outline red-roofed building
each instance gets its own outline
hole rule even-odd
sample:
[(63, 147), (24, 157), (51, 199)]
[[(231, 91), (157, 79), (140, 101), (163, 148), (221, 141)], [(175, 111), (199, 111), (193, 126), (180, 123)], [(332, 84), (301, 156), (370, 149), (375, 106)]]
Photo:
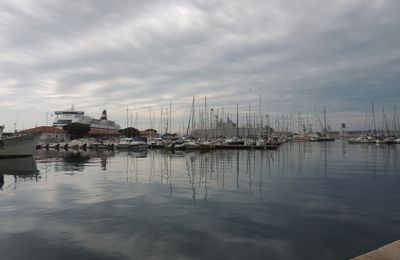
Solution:
[(21, 133), (39, 133), (41, 134), (40, 141), (41, 143), (45, 143), (54, 142), (64, 141), (68, 139), (68, 134), (63, 130), (59, 128), (47, 126), (39, 126), (41, 127), (37, 127), (21, 131)]
[(146, 129), (148, 130), (140, 131), (140, 136), (144, 137), (149, 139), (158, 137), (159, 136), (156, 130), (154, 129)]

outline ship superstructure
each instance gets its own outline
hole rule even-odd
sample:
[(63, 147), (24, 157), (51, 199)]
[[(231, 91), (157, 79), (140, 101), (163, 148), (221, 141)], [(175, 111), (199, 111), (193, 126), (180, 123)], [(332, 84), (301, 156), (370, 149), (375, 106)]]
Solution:
[(120, 126), (113, 121), (107, 119), (107, 113), (104, 109), (100, 119), (96, 119), (85, 115), (84, 111), (75, 111), (73, 107), (71, 110), (55, 111), (56, 118), (52, 126), (61, 128), (66, 125), (73, 123), (79, 123), (86, 124), (90, 126), (91, 130), (119, 130)]

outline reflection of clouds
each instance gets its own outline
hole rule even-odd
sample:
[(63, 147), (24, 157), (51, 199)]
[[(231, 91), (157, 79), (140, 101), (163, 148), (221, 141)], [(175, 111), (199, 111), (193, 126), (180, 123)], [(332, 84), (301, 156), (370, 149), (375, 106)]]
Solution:
[[(49, 255), (64, 254), (60, 244), (66, 244), (65, 248), (76, 251), (64, 255), (74, 257), (103, 255), (118, 258), (198, 258), (221, 258), (231, 255), (239, 258), (264, 259), (315, 259), (316, 255), (325, 259), (342, 259), (350, 257), (349, 252), (364, 251), (365, 247), (373, 248), (375, 244), (396, 236), (400, 232), (396, 212), (400, 209), (397, 203), (399, 192), (395, 174), (396, 146), (384, 149), (373, 146), (350, 146), (335, 142), (328, 145), (292, 143), (285, 144), (276, 151), (215, 151), (204, 153), (196, 152), (173, 154), (166, 151), (149, 150), (146, 156), (135, 156), (127, 152), (118, 152), (114, 155), (94, 154), (84, 164), (83, 171), (67, 176), (62, 166), (56, 169), (53, 165), (74, 164), (75, 160), (69, 162), (64, 158), (68, 153), (52, 154), (53, 159), (37, 159), (42, 178), (35, 184), (24, 182), (15, 191), (3, 190), (0, 199), (0, 225), (2, 229), (0, 236), (0, 249), (5, 257), (18, 254), (6, 250), (3, 241), (21, 240), (21, 244), (27, 247), (26, 252), (37, 251), (33, 256), (47, 251)], [(376, 179), (371, 179), (371, 164), (364, 164), (376, 153)], [(327, 155), (327, 179), (323, 175), (325, 151)], [(102, 162), (107, 158), (107, 169), (102, 171)], [(40, 241), (40, 246), (34, 241), (28, 244), (29, 239)], [(384, 157), (390, 154), (388, 163)], [(343, 158), (343, 148), (347, 154)]]
[[(0, 244), (0, 250), (2, 254), (7, 256), (7, 259), (24, 259), (28, 258), (33, 259), (99, 259), (126, 259), (117, 253), (111, 254), (107, 252), (99, 252), (83, 246), (76, 241), (71, 241), (70, 238), (59, 234), (55, 234), (52, 230), (47, 230), (47, 232), (40, 232), (31, 230), (12, 234), (0, 234), (0, 241), (5, 241)], [(47, 247), (48, 244), (51, 244), (51, 247)]]
[[(220, 188), (230, 190), (235, 189), (240, 191), (252, 193), (263, 198), (263, 187), (268, 181), (269, 177), (280, 177), (292, 178), (296, 177), (307, 178), (357, 178), (362, 175), (369, 174), (373, 176), (381, 174), (395, 174), (398, 170), (398, 157), (395, 150), (396, 146), (387, 146), (383, 147), (350, 145), (328, 143), (324, 144), (314, 143), (287, 143), (277, 151), (228, 151), (218, 150), (205, 153), (199, 152), (194, 152), (171, 154), (169, 152), (156, 150), (115, 152), (105, 151), (62, 151), (38, 151), (36, 157), (39, 163), (39, 168), (42, 174), (64, 173), (84, 175), (88, 173), (96, 174), (100, 168), (104, 172), (103, 177), (110, 181), (119, 181), (122, 177), (120, 173), (123, 168), (125, 182), (150, 183), (164, 183), (173, 185), (184, 186), (189, 183), (197, 198), (206, 198), (208, 191)], [(36, 169), (34, 158), (27, 158), (25, 163), (7, 163), (3, 160), (0, 161), (0, 170), (11, 171), (3, 165), (8, 165), (16, 172), (18, 167), (21, 172), (23, 167), (31, 165)], [(91, 178), (82, 178), (83, 183), (87, 183)], [(344, 156), (342, 151), (347, 151)]]
[[(169, 258), (188, 257), (212, 258), (216, 255), (223, 256), (228, 253), (222, 248), (231, 247), (229, 254), (240, 256), (248, 255), (254, 258), (273, 253), (280, 255), (290, 255), (285, 249), (284, 242), (274, 243), (280, 236), (273, 238), (282, 228), (265, 223), (255, 215), (256, 220), (249, 220), (247, 215), (235, 210), (235, 203), (223, 209), (219, 203), (211, 204), (193, 204), (185, 199), (170, 201), (161, 195), (168, 190), (161, 188), (148, 190), (144, 187), (139, 187), (143, 196), (135, 198), (124, 198), (112, 200), (65, 209), (55, 210), (43, 213), (37, 223), (36, 233), (56, 238), (56, 244), (49, 252), (58, 253), (62, 252), (57, 245), (63, 241), (71, 245), (78, 245), (82, 249), (91, 251), (97, 254), (105, 253), (113, 255), (118, 252), (121, 257), (133, 257), (146, 258), (150, 255), (161, 258), (167, 251)], [(124, 193), (129, 197), (134, 193), (127, 187)], [(264, 243), (265, 239), (271, 239), (270, 247)], [(50, 241), (42, 241), (44, 246), (49, 245)], [(146, 198), (145, 194), (152, 195), (151, 199)]]

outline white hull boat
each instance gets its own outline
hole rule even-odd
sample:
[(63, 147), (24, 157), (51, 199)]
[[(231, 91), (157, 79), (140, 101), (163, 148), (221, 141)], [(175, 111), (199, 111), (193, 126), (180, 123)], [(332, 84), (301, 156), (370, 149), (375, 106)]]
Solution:
[(200, 148), (200, 144), (196, 142), (189, 142), (185, 144), (185, 148), (188, 149), (198, 149)]
[(120, 140), (116, 147), (118, 148), (116, 149), (129, 149), (130, 147), (130, 143), (134, 140), (131, 138), (120, 138)]
[(130, 142), (130, 147), (129, 147), (130, 149), (141, 148), (147, 148), (148, 146), (146, 142), (140, 141), (134, 141)]
[(369, 136), (365, 137), (361, 136), (362, 137), (353, 138), (346, 140), (350, 143), (373, 143), (376, 141), (371, 137), (367, 137)]
[(40, 137), (39, 135), (27, 135), (25, 136), (18, 136), (3, 138), (0, 139), (0, 158), (11, 158), (26, 157), (31, 156), (34, 154), (36, 147), (39, 141)]

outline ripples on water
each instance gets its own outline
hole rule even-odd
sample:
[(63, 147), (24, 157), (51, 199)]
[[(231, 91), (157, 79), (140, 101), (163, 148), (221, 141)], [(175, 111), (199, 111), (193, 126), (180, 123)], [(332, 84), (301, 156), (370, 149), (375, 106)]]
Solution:
[(400, 238), (400, 189), (399, 160), (400, 146), (352, 145), (337, 141), (333, 143), (286, 143), (276, 151), (252, 151), (170, 152), (158, 150), (127, 152), (39, 151), (35, 158), (0, 160), (0, 259), (188, 259), (346, 259)]

